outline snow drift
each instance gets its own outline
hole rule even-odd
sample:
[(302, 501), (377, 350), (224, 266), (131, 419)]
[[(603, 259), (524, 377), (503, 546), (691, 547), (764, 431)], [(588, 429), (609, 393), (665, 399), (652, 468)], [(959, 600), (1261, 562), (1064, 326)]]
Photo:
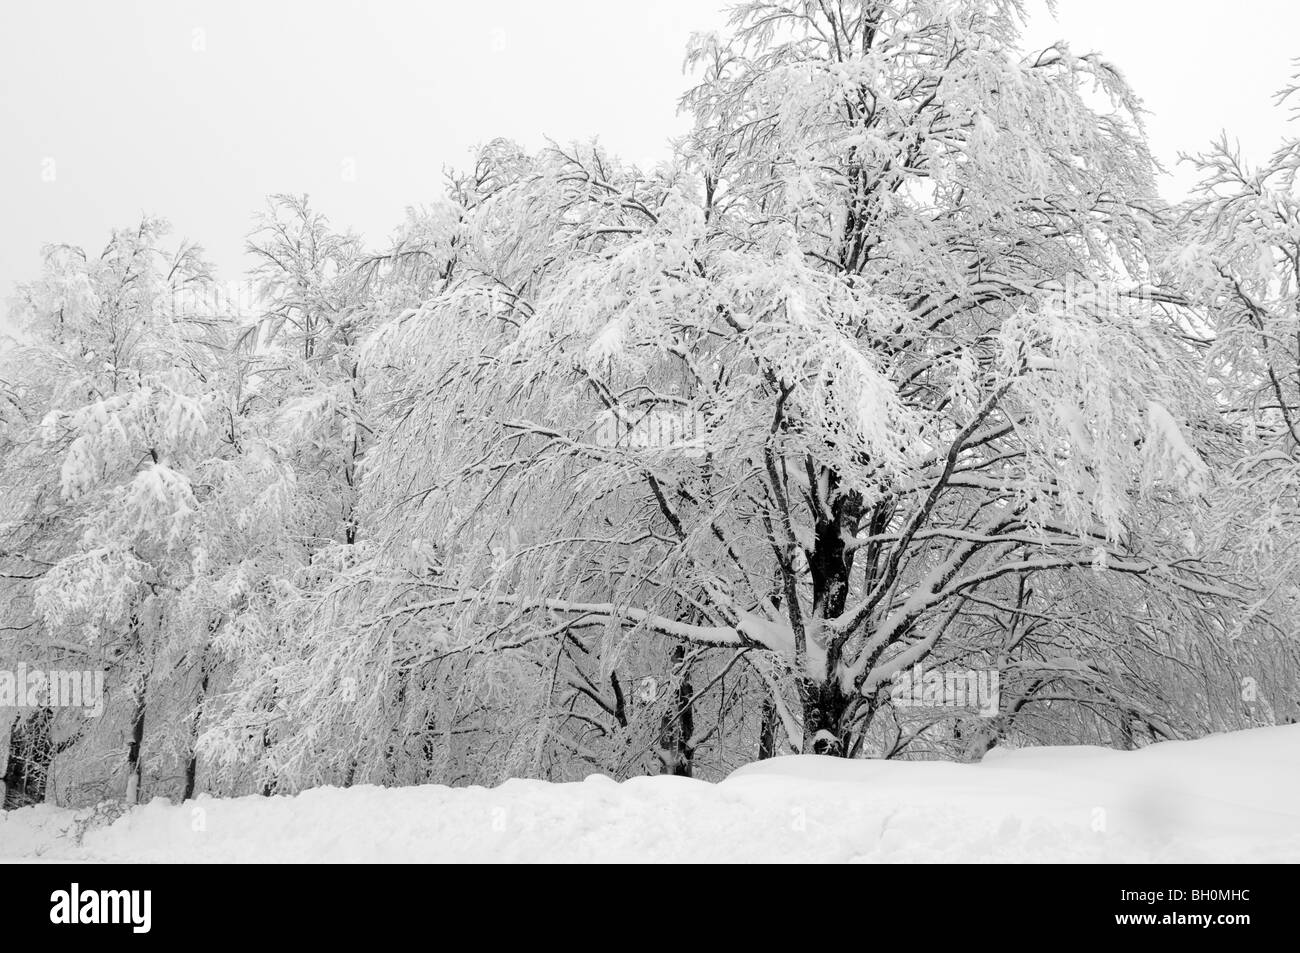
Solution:
[(158, 799), (100, 827), (89, 814), (39, 805), (0, 816), (0, 859), (165, 862), (428, 862), (432, 861), (869, 862), (953, 861), (1132, 862), (1300, 862), (1300, 725), (1257, 729), (1123, 752), (1090, 747), (995, 750), (981, 764), (851, 761), (808, 756), (780, 758), (746, 766), (718, 785), (676, 777), (644, 777), (618, 783), (598, 775), (570, 785), (511, 779), (498, 787), (318, 788), (290, 797), (203, 798), (177, 806)]

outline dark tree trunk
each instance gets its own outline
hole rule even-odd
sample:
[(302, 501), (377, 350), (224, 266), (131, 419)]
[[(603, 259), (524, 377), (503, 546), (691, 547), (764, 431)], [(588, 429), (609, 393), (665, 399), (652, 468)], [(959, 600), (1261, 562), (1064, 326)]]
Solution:
[(808, 753), (845, 757), (849, 755), (852, 743), (848, 724), (849, 698), (845, 695), (836, 679), (829, 679), (824, 682), (810, 686), (809, 696), (804, 703), (805, 737), (813, 739), (812, 751)]
[[(846, 539), (857, 533), (862, 511), (861, 495), (853, 492), (840, 493), (838, 478), (831, 472), (825, 481), (830, 504), (820, 506), (814, 529), (814, 547), (807, 557), (813, 589), (813, 616), (819, 619), (832, 619), (844, 612), (847, 601), (854, 554), (846, 545)], [(840, 661), (837, 648), (831, 644), (828, 648), (826, 668), (819, 681), (806, 681), (803, 697), (805, 752), (847, 757), (852, 747), (848, 721), (850, 698), (844, 693), (836, 676)], [(816, 473), (810, 470), (810, 480), (816, 480)], [(811, 751), (806, 750), (811, 741)]]
[[(273, 687), (269, 704), (267, 709), (268, 717), (268, 726), (263, 728), (262, 739), (263, 759), (268, 760), (268, 753), (272, 745), (269, 723), (269, 718), (273, 717), (276, 706), (277, 690)], [(261, 794), (265, 797), (273, 796), (277, 789), (277, 780), (269, 774), (262, 787)], [(350, 771), (346, 786), (351, 785), (353, 771)]]
[(769, 696), (764, 699), (762, 710), (758, 755), (758, 760), (764, 760), (774, 757), (776, 753), (778, 722), (778, 712), (773, 699)]
[(197, 769), (197, 740), (209, 686), (210, 673), (209, 666), (209, 651), (205, 647), (200, 664), (200, 680), (196, 710), (190, 732), (190, 754), (186, 765), (184, 789), (182, 795), (182, 801), (191, 799), (195, 792)]
[(611, 672), (610, 679), (615, 701), (614, 708), (614, 716), (618, 725), (622, 728), (628, 728), (627, 707), (626, 698), (622, 689), (616, 672)]
[(672, 651), (673, 670), (676, 676), (676, 689), (670, 701), (671, 708), (664, 716), (661, 723), (660, 746), (661, 773), (688, 777), (692, 776), (694, 751), (691, 742), (694, 732), (694, 725), (691, 701), (692, 689), (689, 677), (689, 668), (685, 661), (685, 648), (679, 643)]
[(142, 753), (147, 705), (147, 693), (150, 668), (146, 660), (147, 653), (145, 643), (144, 624), (138, 604), (132, 611), (130, 622), (131, 642), (139, 667), (134, 693), (134, 705), (131, 722), (131, 733), (127, 751), (127, 774), (124, 800), (129, 805), (138, 804), (141, 799), (143, 774), (142, 767)]
[(11, 810), (45, 802), (49, 770), (55, 751), (51, 736), (53, 712), (50, 708), (41, 708), (27, 718), (16, 718), (11, 731), (8, 755), (3, 778), (3, 810)]
[(141, 673), (140, 682), (135, 695), (135, 704), (132, 720), (131, 739), (128, 746), (127, 759), (127, 783), (125, 801), (130, 805), (138, 804), (141, 796), (142, 778), (142, 747), (144, 734), (146, 711), (146, 691), (147, 677)]

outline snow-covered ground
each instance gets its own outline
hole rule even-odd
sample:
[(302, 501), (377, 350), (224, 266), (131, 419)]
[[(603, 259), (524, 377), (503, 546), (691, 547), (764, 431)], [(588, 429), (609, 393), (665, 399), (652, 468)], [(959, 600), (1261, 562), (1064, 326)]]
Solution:
[(1300, 861), (1300, 730), (1300, 725), (1259, 729), (1124, 752), (1087, 747), (993, 751), (982, 764), (912, 763), (789, 757), (747, 766), (719, 784), (669, 777), (638, 778), (619, 784), (601, 776), (566, 785), (514, 779), (494, 789), (445, 787), (314, 789), (293, 797), (204, 799), (177, 806), (157, 799), (103, 827), (87, 826), (84, 813), (42, 806), (0, 815), (0, 859), (116, 861), (737, 861)]

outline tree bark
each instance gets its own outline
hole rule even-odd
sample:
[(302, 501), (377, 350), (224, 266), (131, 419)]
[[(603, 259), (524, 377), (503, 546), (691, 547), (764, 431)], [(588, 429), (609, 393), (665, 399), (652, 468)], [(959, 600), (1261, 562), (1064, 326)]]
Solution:
[(135, 706), (132, 719), (131, 739), (128, 746), (127, 761), (127, 780), (125, 800), (128, 805), (138, 805), (141, 791), (142, 771), (142, 746), (144, 734), (146, 711), (146, 690), (147, 678), (142, 672), (140, 682), (135, 694)]
[(660, 746), (661, 773), (687, 777), (692, 777), (694, 752), (691, 742), (694, 732), (694, 722), (691, 701), (692, 689), (689, 677), (689, 667), (685, 660), (685, 647), (679, 643), (672, 651), (673, 668), (677, 684), (670, 703), (670, 710), (664, 715), (661, 723)]
[(194, 796), (197, 772), (197, 740), (204, 707), (209, 686), (209, 651), (206, 646), (202, 655), (200, 666), (201, 673), (196, 710), (190, 732), (190, 752), (185, 771), (185, 783), (181, 801), (190, 800)]
[(759, 743), (757, 760), (764, 760), (774, 757), (776, 753), (778, 722), (778, 714), (776, 705), (770, 696), (764, 698), (762, 712)]
[[(844, 542), (857, 532), (863, 509), (860, 495), (853, 492), (840, 493), (838, 479), (832, 471), (826, 474), (825, 488), (830, 506), (820, 505), (814, 528), (814, 547), (807, 557), (813, 592), (813, 617), (824, 620), (832, 619), (844, 612), (855, 555)], [(828, 645), (826, 667), (819, 682), (809, 681), (802, 695), (804, 722), (805, 753), (847, 757), (852, 749), (849, 720), (850, 699), (844, 692), (837, 677), (840, 661), (837, 646)], [(810, 470), (810, 479), (815, 479), (815, 473)]]
[(27, 718), (17, 717), (11, 730), (8, 757), (0, 784), (3, 794), (3, 810), (13, 810), (26, 806), (43, 803), (46, 797), (49, 770), (55, 751), (51, 736), (53, 712), (50, 708), (41, 708)]

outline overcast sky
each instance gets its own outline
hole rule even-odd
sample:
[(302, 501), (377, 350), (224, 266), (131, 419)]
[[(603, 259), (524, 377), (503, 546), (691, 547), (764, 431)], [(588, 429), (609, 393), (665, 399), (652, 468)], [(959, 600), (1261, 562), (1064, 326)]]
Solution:
[[(99, 249), (112, 226), (129, 225), (145, 212), (171, 219), (177, 234), (203, 243), (225, 279), (239, 278), (250, 217), (273, 191), (306, 192), (336, 222), (379, 242), (400, 222), (404, 208), (437, 196), (444, 165), (464, 165), (472, 145), (502, 135), (536, 148), (548, 136), (561, 141), (594, 136), (626, 160), (647, 160), (665, 153), (665, 141), (685, 128), (675, 103), (685, 84), (680, 61), (690, 32), (717, 28), (722, 19), (711, 0), (500, 0), (489, 4), (427, 0), (58, 0), (0, 0), (0, 298), (38, 271), (41, 244), (60, 240)], [(1198, 148), (1226, 127), (1257, 155), (1287, 133), (1285, 112), (1271, 105), (1271, 94), (1286, 81), (1300, 52), (1300, 4), (1294, 0), (1240, 0), (1230, 6), (1206, 0), (1060, 0), (1058, 18), (1048, 17), (1043, 0), (1029, 0), (1035, 13), (1026, 43), (1039, 46), (1063, 36), (1079, 51), (1100, 50), (1123, 70), (1151, 110), (1150, 129), (1157, 156), (1172, 167), (1178, 150)], [(1171, 198), (1186, 187), (1185, 172), (1165, 184)]]

